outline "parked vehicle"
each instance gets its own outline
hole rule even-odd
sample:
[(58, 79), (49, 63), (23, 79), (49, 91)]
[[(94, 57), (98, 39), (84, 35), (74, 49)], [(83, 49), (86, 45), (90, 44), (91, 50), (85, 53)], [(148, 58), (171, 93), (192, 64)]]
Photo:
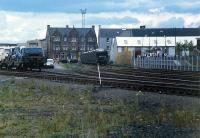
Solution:
[(68, 63), (70, 61), (66, 60), (62, 60), (59, 62), (64, 63)]
[(78, 59), (72, 59), (68, 61), (71, 63), (78, 63)]
[(0, 50), (0, 69), (7, 68), (7, 66), (8, 56), (11, 50), (11, 48), (6, 47), (2, 47)]
[(42, 48), (26, 48), (14, 47), (16, 48), (11, 48), (9, 52), (7, 57), (4, 60), (5, 67), (8, 69), (12, 69), (15, 68), (20, 70), (24, 70), (31, 69), (29, 70), (35, 69), (39, 69), (41, 72), (41, 69), (44, 65), (45, 60), (44, 57)]
[(80, 60), (81, 58), (81, 63), (86, 64), (98, 64), (96, 63), (101, 64), (107, 64), (109, 60), (108, 57), (108, 52), (106, 50), (100, 49), (96, 49), (96, 50), (85, 52), (82, 54), (81, 53)]
[(45, 68), (54, 68), (54, 60), (52, 59), (47, 59), (46, 63), (45, 64)]

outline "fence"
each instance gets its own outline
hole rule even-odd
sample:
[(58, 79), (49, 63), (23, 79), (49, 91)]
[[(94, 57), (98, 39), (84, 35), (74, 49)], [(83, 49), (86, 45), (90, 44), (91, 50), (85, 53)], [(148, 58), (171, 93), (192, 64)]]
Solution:
[(132, 58), (132, 62), (134, 66), (134, 67), (138, 68), (155, 69), (159, 69), (174, 70), (191, 71), (200, 71), (200, 56), (176, 56), (174, 57), (142, 57)]

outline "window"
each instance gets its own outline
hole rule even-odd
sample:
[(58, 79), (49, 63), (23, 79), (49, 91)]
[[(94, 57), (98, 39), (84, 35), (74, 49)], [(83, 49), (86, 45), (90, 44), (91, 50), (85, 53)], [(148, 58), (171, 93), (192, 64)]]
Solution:
[(128, 42), (127, 40), (126, 40), (124, 40), (124, 44), (126, 44), (127, 46)]
[(154, 40), (154, 44), (158, 45), (157, 44), (157, 40)]
[(64, 41), (67, 41), (67, 37), (64, 37)]
[(72, 47), (72, 50), (76, 50), (76, 47)]
[(107, 46), (107, 50), (110, 50), (110, 46), (108, 44)]
[(86, 48), (82, 47), (81, 46), (81, 50), (84, 50)]
[(167, 40), (167, 43), (170, 44), (171, 44), (171, 40)]
[(106, 40), (107, 43), (110, 43), (110, 41), (108, 37)]
[(56, 51), (60, 50), (60, 47), (56, 46), (55, 49)]
[(72, 37), (71, 40), (71, 42), (77, 42), (77, 38), (76, 37)]
[(123, 47), (121, 49), (123, 53), (125, 50), (125, 48)]
[(119, 54), (120, 53), (122, 52), (122, 48), (120, 47), (119, 46), (117, 50)]
[(60, 37), (59, 36), (55, 36), (53, 40), (54, 41), (60, 41)]
[(93, 42), (93, 38), (91, 37), (89, 37), (88, 40), (88, 42)]
[(141, 45), (141, 40), (137, 40), (138, 45)]
[(67, 51), (67, 47), (63, 47), (63, 50), (66, 51)]
[(84, 42), (85, 40), (83, 36), (81, 39), (81, 42)]

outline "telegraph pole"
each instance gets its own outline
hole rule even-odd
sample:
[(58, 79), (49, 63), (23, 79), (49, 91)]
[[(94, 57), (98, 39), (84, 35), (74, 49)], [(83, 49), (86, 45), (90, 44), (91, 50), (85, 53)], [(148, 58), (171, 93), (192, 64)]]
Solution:
[(80, 9), (82, 16), (82, 28), (85, 28), (85, 17), (87, 9)]
[[(85, 17), (87, 9), (80, 9), (82, 17), (82, 29), (86, 28), (85, 27)], [(83, 43), (81, 39), (81, 41), (82, 45), (81, 43), (80, 49), (78, 53), (78, 59), (80, 59), (80, 54), (82, 53), (82, 46), (84, 50), (83, 51), (85, 51), (85, 30), (84, 32), (84, 38), (83, 36), (84, 41)]]

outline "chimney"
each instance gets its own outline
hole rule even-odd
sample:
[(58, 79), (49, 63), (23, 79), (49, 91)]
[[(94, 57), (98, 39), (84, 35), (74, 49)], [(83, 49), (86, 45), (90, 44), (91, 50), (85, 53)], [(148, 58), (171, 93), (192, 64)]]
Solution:
[(69, 28), (69, 25), (66, 25), (66, 28)]
[(96, 30), (95, 29), (95, 26), (93, 25), (92, 24), (92, 29)]
[(50, 25), (47, 25), (47, 29), (51, 28), (50, 27)]
[(145, 29), (146, 28), (144, 24), (143, 26), (140, 26), (140, 29)]

